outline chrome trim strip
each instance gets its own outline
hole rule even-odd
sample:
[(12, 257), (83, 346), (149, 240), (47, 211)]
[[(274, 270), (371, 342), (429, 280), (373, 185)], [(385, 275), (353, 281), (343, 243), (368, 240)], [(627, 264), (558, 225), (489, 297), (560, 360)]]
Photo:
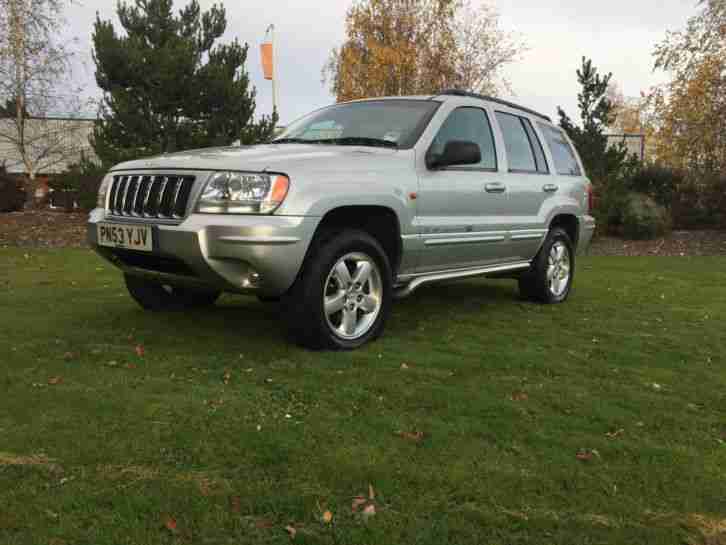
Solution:
[(157, 212), (156, 217), (163, 217), (160, 210), (163, 199), (164, 193), (169, 180), (169, 176), (164, 176), (162, 179), (160, 188), (157, 200)]
[(149, 180), (144, 198), (144, 201), (142, 207), (142, 217), (149, 217), (150, 215), (148, 211), (149, 198), (151, 194), (151, 191), (156, 181), (157, 176), (148, 176)]
[(520, 232), (514, 231), (511, 236), (511, 240), (526, 240), (539, 239), (545, 236), (547, 232), (546, 231), (526, 232)]
[(418, 275), (406, 285), (395, 292), (394, 296), (399, 299), (408, 296), (421, 286), (428, 283), (453, 279), (465, 278), (470, 277), (498, 273), (528, 269), (531, 265), (530, 261), (513, 262), (515, 263), (495, 265), (483, 267), (431, 273), (426, 273), (422, 275)]
[(257, 237), (251, 236), (252, 237), (238, 236), (223, 236), (216, 239), (223, 243), (248, 245), (247, 244), (253, 245), (257, 244), (266, 245), (286, 245), (300, 242), (301, 238), (280, 236), (261, 236)]
[(125, 176), (125, 182), (124, 191), (120, 208), (118, 211), (119, 214), (123, 214), (125, 210), (127, 198), (131, 180), (131, 176)]
[(176, 214), (176, 210), (178, 205), (178, 201), (179, 195), (184, 183), (185, 179), (182, 175), (178, 179), (172, 204), (171, 213), (172, 217), (179, 218), (183, 217), (183, 215)]
[(130, 210), (130, 214), (133, 216), (137, 215), (135, 211), (138, 197), (139, 191), (141, 187), (141, 183), (143, 178), (140, 176), (135, 176), (136, 182), (134, 193), (134, 197), (133, 198)]
[(425, 246), (448, 245), (453, 245), (473, 243), (477, 243), (500, 242), (505, 240), (505, 236), (500, 235), (498, 236), (483, 236), (479, 237), (435, 239), (425, 241)]

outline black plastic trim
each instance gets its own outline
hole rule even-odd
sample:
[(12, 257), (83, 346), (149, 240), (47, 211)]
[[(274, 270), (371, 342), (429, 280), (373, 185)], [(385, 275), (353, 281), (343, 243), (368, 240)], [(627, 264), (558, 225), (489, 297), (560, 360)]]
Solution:
[(531, 109), (497, 98), (457, 89), (447, 89), (435, 96), (456, 96), (474, 98), (483, 100), (495, 103), (515, 109), (534, 115), (547, 121), (552, 123), (552, 119), (550, 117)]

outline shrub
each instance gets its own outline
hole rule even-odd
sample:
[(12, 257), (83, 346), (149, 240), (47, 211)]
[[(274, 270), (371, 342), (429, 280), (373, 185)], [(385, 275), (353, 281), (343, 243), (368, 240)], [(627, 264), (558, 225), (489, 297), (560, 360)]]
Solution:
[(622, 226), (625, 237), (629, 239), (653, 239), (664, 235), (671, 230), (671, 219), (669, 211), (664, 207), (660, 205), (650, 196), (640, 193), (629, 193), (625, 200), (622, 212)]
[(97, 194), (105, 173), (105, 169), (101, 166), (83, 157), (80, 162), (70, 166), (66, 172), (55, 176), (49, 181), (49, 186), (57, 191), (68, 193), (68, 198), (64, 199), (67, 208), (72, 208), (73, 201), (77, 202), (80, 209), (89, 210), (95, 208), (97, 200)]
[(0, 212), (11, 212), (23, 209), (26, 197), (26, 194), (22, 187), (21, 183), (17, 177), (9, 174), (5, 171), (4, 164), (0, 168)]
[(665, 207), (670, 208), (672, 204), (674, 195), (684, 180), (684, 176), (679, 172), (663, 166), (657, 165), (649, 165), (639, 169), (632, 174), (627, 181), (627, 187), (630, 191), (644, 194), (650, 196), (659, 204)]

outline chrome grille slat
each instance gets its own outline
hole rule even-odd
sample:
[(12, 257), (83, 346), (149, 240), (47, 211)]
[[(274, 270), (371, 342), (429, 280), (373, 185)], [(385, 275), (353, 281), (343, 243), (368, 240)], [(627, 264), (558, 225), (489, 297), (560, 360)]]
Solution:
[(111, 216), (128, 217), (149, 219), (180, 220), (185, 217), (188, 203), (196, 176), (151, 174), (149, 175), (118, 175), (114, 176), (110, 189), (107, 209)]

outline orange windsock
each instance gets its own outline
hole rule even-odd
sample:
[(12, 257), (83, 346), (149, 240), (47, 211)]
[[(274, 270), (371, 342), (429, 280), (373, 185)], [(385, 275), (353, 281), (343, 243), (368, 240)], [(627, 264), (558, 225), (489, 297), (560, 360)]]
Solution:
[(264, 78), (267, 80), (273, 80), (273, 43), (262, 43), (261, 46), (261, 55)]

